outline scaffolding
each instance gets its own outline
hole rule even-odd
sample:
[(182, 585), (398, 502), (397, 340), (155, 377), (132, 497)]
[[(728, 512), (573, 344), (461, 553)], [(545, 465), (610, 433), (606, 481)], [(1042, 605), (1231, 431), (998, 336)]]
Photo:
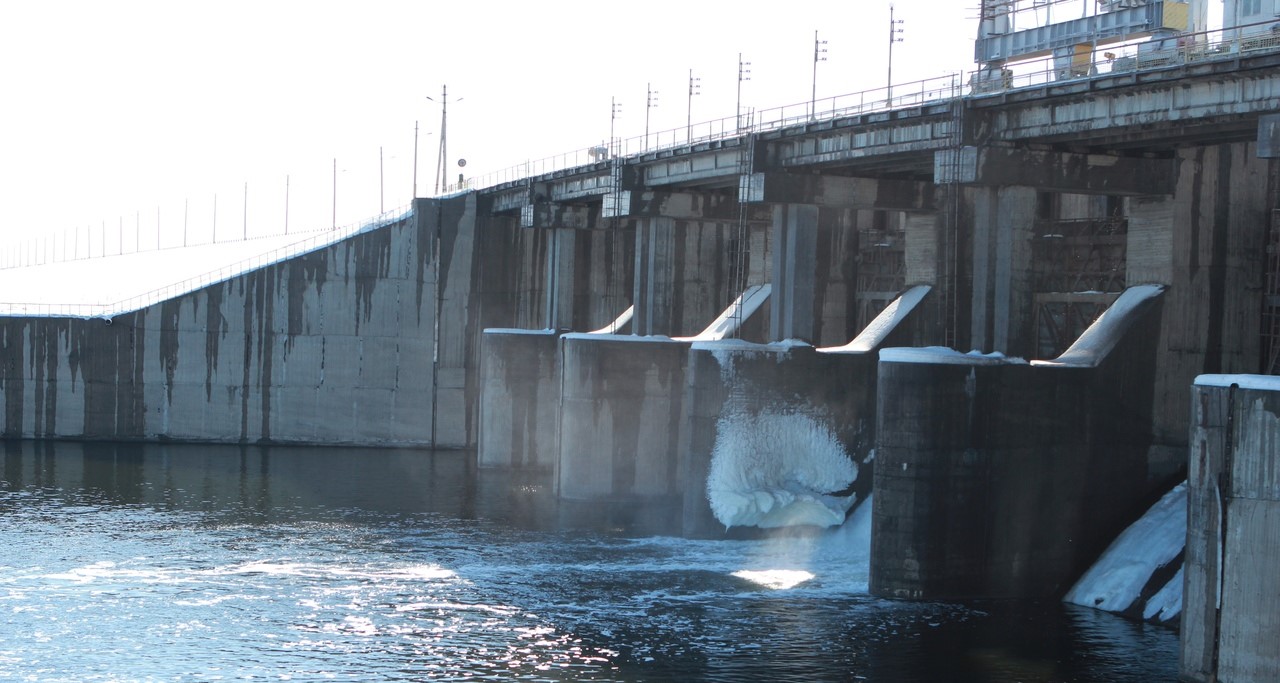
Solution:
[(1037, 358), (1054, 358), (1066, 349), (1124, 291), (1127, 253), (1127, 219), (1119, 216), (1100, 219), (1048, 220), (1037, 221), (1033, 241), (1034, 353)]

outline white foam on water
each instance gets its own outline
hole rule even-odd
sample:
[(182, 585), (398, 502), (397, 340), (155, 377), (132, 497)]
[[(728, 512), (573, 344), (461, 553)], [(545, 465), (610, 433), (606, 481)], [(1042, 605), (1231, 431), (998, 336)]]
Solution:
[(741, 570), (733, 572), (733, 576), (747, 580), (764, 587), (776, 590), (787, 590), (795, 587), (814, 578), (814, 574), (808, 571), (801, 570), (775, 569), (773, 570)]
[(842, 524), (854, 496), (833, 496), (828, 493), (844, 490), (857, 479), (857, 467), (830, 429), (807, 415), (795, 413), (764, 413), (757, 415), (725, 415), (718, 423), (706, 488), (708, 500), (715, 518), (726, 526), (754, 526), (765, 528), (806, 525), (828, 527)]

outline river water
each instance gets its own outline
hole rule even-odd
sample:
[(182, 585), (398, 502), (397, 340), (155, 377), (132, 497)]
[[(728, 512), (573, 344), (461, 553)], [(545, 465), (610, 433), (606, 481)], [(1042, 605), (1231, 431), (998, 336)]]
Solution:
[(1176, 680), (1177, 635), (1167, 628), (1134, 623), (1102, 612), (1050, 603), (939, 604), (886, 601), (868, 596), (867, 521), (853, 518), (836, 532), (700, 542), (669, 536), (670, 509), (592, 508), (556, 502), (546, 477), (475, 469), (472, 454), (454, 452), (14, 442), (5, 447), (0, 493), (0, 681), (214, 681), (223, 680), (364, 681), (481, 680), (571, 681), (1016, 681), (1027, 683), (1094, 681), (1145, 683)]

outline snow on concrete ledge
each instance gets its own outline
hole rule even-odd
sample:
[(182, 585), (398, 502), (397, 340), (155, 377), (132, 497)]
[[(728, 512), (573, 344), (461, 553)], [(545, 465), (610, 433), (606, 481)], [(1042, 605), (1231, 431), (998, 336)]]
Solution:
[(986, 366), (1026, 364), (1022, 358), (1007, 357), (999, 353), (983, 354), (976, 351), (965, 353), (945, 347), (896, 347), (881, 350), (879, 354), (880, 362), (952, 365), (965, 365)]
[(576, 340), (629, 342), (670, 343), (688, 343), (678, 341), (667, 336), (660, 335), (646, 336), (623, 334), (609, 334), (591, 332), (587, 333), (565, 333), (562, 338), (568, 340)]
[(556, 334), (556, 330), (550, 329), (533, 329), (511, 328), (487, 328), (483, 330), (483, 334), (510, 335), (552, 335)]
[(1247, 374), (1207, 374), (1196, 377), (1194, 386), (1215, 387), (1224, 387), (1237, 386), (1243, 389), (1267, 391), (1280, 391), (1280, 376), (1257, 375)]

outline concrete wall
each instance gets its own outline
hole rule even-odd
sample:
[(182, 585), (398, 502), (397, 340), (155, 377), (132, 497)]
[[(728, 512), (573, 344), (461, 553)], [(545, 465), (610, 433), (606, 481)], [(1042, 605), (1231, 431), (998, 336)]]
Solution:
[(1180, 670), (1184, 680), (1229, 683), (1280, 680), (1280, 570), (1280, 473), (1280, 383), (1273, 377), (1215, 375), (1199, 377), (1193, 388), (1187, 543), (1185, 555)]
[[(1270, 211), (1274, 206), (1274, 183), (1268, 160), (1257, 159), (1254, 143), (1236, 143), (1180, 150), (1177, 194), (1169, 200), (1148, 200), (1138, 215), (1160, 219), (1157, 225), (1139, 226), (1139, 233), (1131, 237), (1130, 260), (1136, 262), (1130, 277), (1169, 284), (1157, 355), (1159, 368), (1154, 387), (1153, 463), (1167, 472), (1184, 469), (1188, 425), (1186, 409), (1195, 377), (1206, 373), (1245, 373), (1258, 371), (1261, 361), (1261, 318), (1266, 252), (1265, 243)], [(1131, 248), (1139, 238), (1151, 251), (1145, 252)]]
[(993, 187), (973, 189), (969, 196), (972, 206), (971, 266), (972, 281), (969, 328), (972, 334), (968, 348), (989, 352), (994, 351), (1027, 357), (1031, 348), (1033, 310), (1031, 237), (1033, 232), (1037, 197), (1036, 189), (1025, 187)]
[[(0, 318), (0, 381), (5, 436), (340, 444), (467, 446), (474, 407), (466, 369), (475, 367), (470, 331), (475, 329), (472, 238), (475, 198), (467, 197), (443, 201), (418, 200), (411, 219), (354, 236), (342, 242), (146, 308), (105, 320)], [(439, 241), (439, 263), (432, 259)]]
[(738, 227), (732, 224), (661, 217), (641, 219), (637, 231), (635, 258), (634, 331), (642, 335), (689, 336), (697, 334), (725, 308), (739, 292), (733, 292), (729, 277), (732, 266), (729, 244), (738, 234)]

